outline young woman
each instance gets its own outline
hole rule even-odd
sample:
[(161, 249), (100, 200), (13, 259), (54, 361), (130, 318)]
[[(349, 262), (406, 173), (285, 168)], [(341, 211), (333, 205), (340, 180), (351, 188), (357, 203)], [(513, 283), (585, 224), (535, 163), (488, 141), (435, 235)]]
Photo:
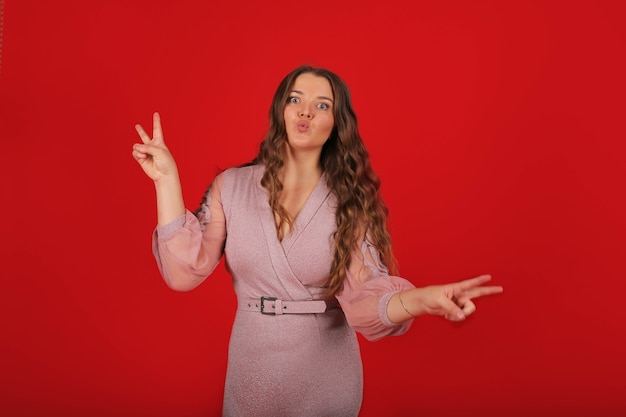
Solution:
[(285, 77), (275, 93), (270, 112), (270, 127), (256, 158), (245, 166), (229, 169), (217, 176), (207, 190), (198, 209), (193, 213), (185, 209), (176, 164), (164, 142), (159, 115), (154, 113), (152, 139), (139, 124), (136, 128), (143, 143), (133, 145), (133, 156), (157, 187), (158, 223), (153, 240), (153, 251), (163, 278), (170, 287), (183, 292), (198, 286), (214, 269), (224, 253), (239, 303), (231, 335), (223, 410), (223, 416), (358, 416), (362, 398), (362, 368), (355, 330), (371, 340), (406, 332), (415, 317), (425, 314), (441, 315), (450, 320), (462, 320), (476, 310), (472, 298), (502, 292), (501, 286), (483, 286), (491, 278), (487, 275), (446, 285), (416, 288), (407, 280), (390, 274), (394, 269), (390, 237), (386, 227), (387, 209), (380, 196), (378, 178), (371, 168), (367, 152), (360, 137), (347, 85), (332, 72), (320, 68), (299, 67)]

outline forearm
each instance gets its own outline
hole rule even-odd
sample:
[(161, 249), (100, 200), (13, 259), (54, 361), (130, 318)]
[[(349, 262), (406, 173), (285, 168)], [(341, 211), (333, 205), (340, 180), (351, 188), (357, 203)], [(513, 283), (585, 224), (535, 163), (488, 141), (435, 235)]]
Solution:
[(185, 207), (182, 192), (182, 187), (177, 173), (170, 176), (164, 177), (158, 181), (155, 181), (155, 186), (157, 203), (158, 225), (165, 225), (185, 214)]

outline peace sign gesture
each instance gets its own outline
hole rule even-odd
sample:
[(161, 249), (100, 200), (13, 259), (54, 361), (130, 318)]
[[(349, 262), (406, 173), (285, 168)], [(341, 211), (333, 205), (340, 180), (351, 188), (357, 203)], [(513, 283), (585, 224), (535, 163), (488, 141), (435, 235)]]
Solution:
[[(398, 295), (398, 302), (405, 314), (405, 320), (409, 314), (414, 317), (423, 314), (440, 315), (451, 321), (459, 321), (474, 313), (476, 307), (472, 299), (483, 296), (501, 293), (504, 289), (500, 286), (488, 286), (482, 285), (491, 280), (491, 275), (482, 275), (477, 277), (453, 283), (442, 285), (436, 285), (408, 290)], [(401, 310), (396, 307), (396, 312)]]
[(157, 182), (168, 176), (172, 175), (177, 177), (178, 175), (176, 163), (164, 142), (160, 118), (160, 116), (156, 111), (153, 115), (153, 131), (152, 138), (147, 134), (141, 125), (137, 124), (135, 128), (143, 143), (134, 145), (132, 153), (134, 157), (148, 177)]

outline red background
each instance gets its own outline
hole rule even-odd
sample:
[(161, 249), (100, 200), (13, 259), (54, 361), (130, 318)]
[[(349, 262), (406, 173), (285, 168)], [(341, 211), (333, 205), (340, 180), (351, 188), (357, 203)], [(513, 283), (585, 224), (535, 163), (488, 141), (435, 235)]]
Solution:
[(341, 75), (351, 88), (363, 136), (382, 181), (401, 274), (417, 285), (448, 282), (488, 272), (506, 289), (503, 295), (479, 300), (477, 314), (458, 326), (430, 316), (417, 320), (408, 335), (372, 343), (361, 340), (366, 379), (362, 416), (429, 416), (624, 415), (626, 408), (624, 320), (626, 203), (624, 197), (625, 25), (618, 1), (352, 1), (318, 2), (5, 0), (0, 85), (1, 295), (0, 414), (8, 416), (181, 416), (220, 415), (228, 338), (236, 301), (223, 266), (206, 282), (191, 293), (175, 293), (163, 284), (150, 251), (150, 236), (156, 221), (153, 187), (131, 157), (135, 122), (149, 127), (153, 110), (161, 111), (166, 139), (179, 164), (187, 206), (193, 209), (217, 170), (252, 159), (267, 126), (267, 114), (274, 89), (285, 74), (300, 64), (325, 66)]

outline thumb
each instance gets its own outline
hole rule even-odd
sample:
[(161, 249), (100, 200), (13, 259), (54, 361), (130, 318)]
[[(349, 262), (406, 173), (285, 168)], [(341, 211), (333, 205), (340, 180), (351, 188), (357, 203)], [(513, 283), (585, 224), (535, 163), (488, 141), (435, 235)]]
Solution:
[(136, 150), (142, 153), (149, 155), (153, 157), (157, 157), (162, 155), (164, 151), (161, 146), (156, 146), (150, 143), (145, 143), (143, 144), (135, 144), (134, 147)]
[(453, 301), (444, 296), (441, 302), (441, 307), (444, 312), (444, 317), (449, 320), (454, 321), (460, 321), (465, 319), (465, 315), (459, 306), (456, 305)]

